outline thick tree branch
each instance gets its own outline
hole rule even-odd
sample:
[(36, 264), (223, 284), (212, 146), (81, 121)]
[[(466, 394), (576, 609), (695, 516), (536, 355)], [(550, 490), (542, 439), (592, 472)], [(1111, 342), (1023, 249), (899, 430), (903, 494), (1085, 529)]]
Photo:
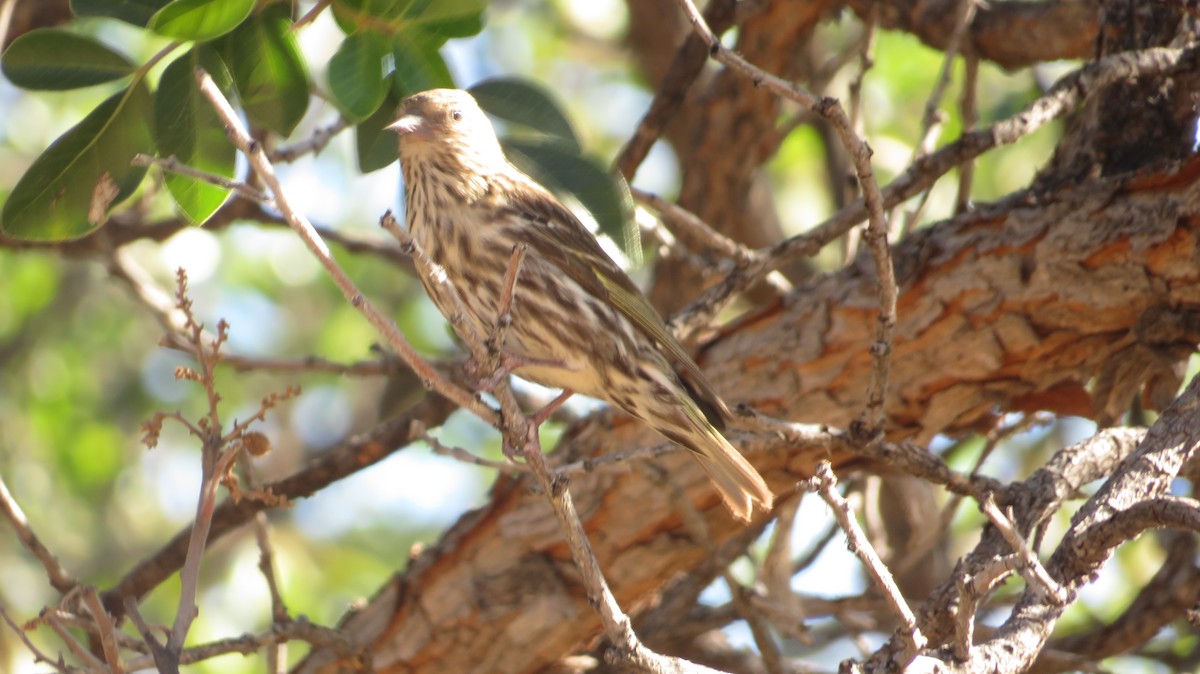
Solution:
[[(992, 424), (996, 410), (1043, 410), (1086, 415), (1095, 413), (1085, 385), (1135, 346), (1142, 314), (1163, 305), (1179, 314), (1200, 303), (1200, 278), (1193, 269), (1200, 237), (1200, 159), (1155, 174), (1096, 181), (1031, 202), (1008, 202), (921, 231), (894, 249), (901, 289), (893, 374), (898, 385), (889, 392), (890, 436), (925, 440), (938, 433), (959, 434)], [(536, 671), (598, 633), (554, 522), (540, 498), (527, 495), (524, 479), (500, 475), (487, 506), (464, 517), (342, 626), (360, 643), (371, 647), (379, 672), (458, 671), (484, 660), (500, 671)], [(753, 312), (724, 328), (707, 346), (700, 359), (726, 400), (750, 404), (775, 416), (846, 426), (857, 410), (871, 362), (863, 347), (873, 338), (874, 286), (871, 271), (854, 267), (808, 284), (777, 304)], [(577, 509), (621, 605), (632, 605), (656, 591), (663, 579), (702, 565), (709, 553), (681, 532), (669, 499), (637, 473), (598, 472), (579, 475), (572, 482)], [(1061, 456), (1026, 484), (1038, 489), (1037, 512), (1053, 508), (1079, 485), (1104, 475), (1137, 432), (1116, 430)], [(553, 460), (561, 463), (661, 443), (649, 430), (607, 409), (568, 430)], [(702, 515), (717, 547), (739, 531), (688, 457), (674, 454), (659, 458)], [(781, 491), (808, 475), (826, 450), (775, 447), (746, 454), (774, 488)], [(877, 452), (833, 451), (834, 466), (891, 461), (929, 452), (896, 452), (904, 446), (884, 443)], [(952, 631), (953, 621), (929, 610), (928, 602), (917, 623), (934, 642)], [(1018, 487), (999, 501), (1015, 509), (1021, 535), (1029, 535), (1026, 490)], [(334, 671), (337, 656), (318, 651), (298, 672)], [(452, 646), (464, 629), (484, 651)], [(998, 536), (991, 544), (1002, 554), (1010, 549)], [(516, 620), (525, 627), (517, 633), (507, 628)]]

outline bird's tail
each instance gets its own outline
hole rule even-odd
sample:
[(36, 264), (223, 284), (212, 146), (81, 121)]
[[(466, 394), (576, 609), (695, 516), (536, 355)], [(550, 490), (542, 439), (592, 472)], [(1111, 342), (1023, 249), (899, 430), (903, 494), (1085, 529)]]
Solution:
[(772, 509), (774, 496), (763, 479), (755, 469), (702, 414), (699, 410), (688, 404), (684, 411), (688, 418), (687, 431), (682, 433), (679, 426), (657, 430), (692, 452), (719, 492), (726, 506), (737, 519), (748, 522), (752, 515), (752, 509), (756, 506), (765, 511)]

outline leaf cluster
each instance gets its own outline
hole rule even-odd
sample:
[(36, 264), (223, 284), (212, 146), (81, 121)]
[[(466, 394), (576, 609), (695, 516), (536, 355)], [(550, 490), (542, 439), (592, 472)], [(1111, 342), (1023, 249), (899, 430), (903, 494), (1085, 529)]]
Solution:
[[(105, 224), (115, 208), (138, 191), (147, 169), (133, 160), (140, 154), (170, 158), (208, 175), (231, 179), (236, 173), (236, 154), (220, 121), (195, 84), (196, 69), (207, 71), (262, 137), (288, 138), (295, 132), (318, 91), (310, 75), (312, 68), (295, 37), (308, 18), (296, 20), (291, 3), (267, 0), (71, 0), (74, 14), (122, 22), (173, 42), (145, 63), (138, 64), (126, 53), (73, 27), (37, 29), (17, 38), (4, 52), (0, 67), (13, 84), (33, 91), (64, 91), (120, 82), (120, 88), (47, 147), (17, 182), (0, 211), (0, 232), (20, 240), (61, 241), (83, 237)], [(384, 129), (403, 97), (430, 88), (457, 86), (440, 51), (449, 39), (476, 35), (482, 28), (486, 0), (335, 0), (329, 5), (344, 38), (327, 65), (328, 95), (346, 121), (354, 125), (359, 168), (366, 173), (395, 162), (395, 137)], [(472, 89), (486, 110), (528, 132), (505, 141), (514, 162), (555, 190), (573, 197), (593, 214), (602, 230), (620, 241), (629, 241), (632, 202), (624, 182), (583, 154), (581, 144), (565, 114), (545, 91), (527, 81), (497, 78)], [(189, 221), (202, 224), (224, 204), (231, 190), (210, 181), (173, 173), (163, 179), (170, 197)], [(159, 62), (172, 57), (153, 86), (148, 76)]]

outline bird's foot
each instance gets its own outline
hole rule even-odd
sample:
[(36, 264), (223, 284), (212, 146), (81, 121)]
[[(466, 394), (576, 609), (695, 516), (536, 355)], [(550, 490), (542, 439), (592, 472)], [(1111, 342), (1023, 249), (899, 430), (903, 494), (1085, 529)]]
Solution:
[(497, 363), (494, 369), (486, 377), (480, 370), (479, 364), (475, 361), (471, 361), (468, 374), (475, 378), (479, 391), (493, 392), (498, 385), (510, 375), (520, 368), (530, 366), (547, 367), (569, 369), (567, 365), (558, 360), (538, 358), (501, 351), (496, 357)]
[(575, 392), (570, 389), (564, 389), (557, 397), (530, 416), (530, 425), (535, 429), (539, 427), (557, 411)]

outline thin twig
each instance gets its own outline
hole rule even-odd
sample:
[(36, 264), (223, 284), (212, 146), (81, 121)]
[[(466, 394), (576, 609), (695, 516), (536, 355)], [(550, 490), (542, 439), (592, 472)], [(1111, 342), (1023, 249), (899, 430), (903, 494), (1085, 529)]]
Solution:
[(319, 0), (307, 13), (295, 21), (290, 27), (290, 31), (295, 32), (313, 22), (319, 14), (332, 4), (333, 0)]
[(978, 607), (984, 598), (991, 593), (1001, 579), (1016, 571), (1021, 565), (1020, 556), (1016, 553), (991, 560), (984, 568), (974, 575), (962, 574), (956, 580), (960, 602), (955, 617), (955, 637), (951, 644), (952, 650), (957, 659), (962, 660), (968, 659), (974, 640), (975, 619)]
[(214, 367), (216, 359), (213, 354), (218, 353), (228, 334), (228, 326), (223, 320), (218, 322), (217, 335), (205, 345), (203, 326), (195, 321), (191, 308), (191, 301), (187, 296), (187, 273), (181, 267), (177, 272), (177, 307), (182, 312), (200, 373), (192, 377), (202, 385), (208, 400), (208, 411), (198, 428), (188, 426), (201, 441), (201, 481), (192, 531), (184, 564), (180, 572), (180, 595), (175, 620), (165, 647), (176, 663), (188, 632), (198, 612), (196, 601), (199, 583), (199, 572), (206, 545), (221, 481), (237, 454), (238, 448), (224, 449), (219, 408), (220, 396), (216, 389)]
[(528, 466), (520, 463), (509, 461), (494, 461), (478, 456), (463, 448), (445, 444), (433, 436), (426, 434), (422, 439), (435, 454), (448, 457), (468, 464), (497, 470), (510, 474), (524, 474), (529, 472)]
[[(636, 201), (658, 212), (664, 224), (668, 225), (677, 239), (690, 241), (709, 248), (741, 267), (757, 262), (759, 253), (729, 238), (717, 231), (692, 212), (660, 196), (631, 187), (631, 193)], [(784, 295), (793, 290), (791, 282), (777, 270), (766, 275), (765, 280), (777, 294)]]
[[(974, 52), (966, 52), (964, 56), (964, 73), (963, 88), (960, 103), (960, 113), (963, 132), (966, 133), (974, 130), (978, 120), (978, 108), (977, 104), (978, 90), (979, 58)], [(954, 208), (955, 215), (965, 212), (969, 208), (975, 164), (972, 159), (960, 164), (958, 168), (959, 178)]]
[(221, 175), (197, 169), (181, 162), (173, 155), (163, 158), (139, 153), (135, 155), (131, 163), (136, 166), (156, 166), (165, 171), (190, 177), (236, 193), (244, 198), (269, 206), (273, 206), (273, 201), (269, 195), (244, 182), (231, 179)]
[(490, 423), (496, 423), (496, 413), (480, 400), (452, 382), (423, 359), (391, 320), (375, 308), (331, 256), (329, 250), (309, 221), (292, 207), (261, 144), (250, 137), (238, 116), (208, 74), (199, 68), (197, 74), (200, 90), (213, 105), (222, 119), (233, 142), (247, 157), (252, 167), (273, 194), (276, 205), (290, 226), (300, 235), (301, 239), (322, 265), (346, 298), (384, 337), (389, 345), (418, 376), (426, 386)]
[[(326, 126), (317, 128), (309, 138), (289, 146), (274, 149), (269, 155), (271, 161), (277, 163), (290, 163), (310, 153), (314, 155), (319, 154), (337, 134), (350, 127), (353, 123), (344, 116), (339, 116), (336, 121)], [(329, 4), (332, 0), (322, 0), (308, 16), (319, 10), (321, 6)], [(302, 24), (298, 23), (293, 25), (293, 29), (297, 28)]]
[(124, 670), (118, 648), (118, 640), (115, 627), (110, 616), (101, 603), (96, 587), (90, 586), (83, 591), (84, 604), (92, 616), (110, 674), (123, 674)]
[(635, 201), (655, 210), (662, 217), (664, 224), (668, 225), (677, 238), (691, 241), (699, 245), (707, 247), (719, 254), (732, 260), (739, 265), (749, 264), (757, 258), (758, 253), (718, 232), (707, 223), (690, 211), (674, 203), (655, 194), (631, 187), (630, 191)]
[[(140, 613), (136, 600), (132, 597), (126, 597), (123, 605), (126, 613), (131, 619), (150, 650), (153, 663), (158, 670), (159, 674), (179, 674), (180, 656), (172, 652), (154, 636), (153, 630), (146, 622)], [(134, 672), (142, 668), (137, 662), (127, 663)]]
[[(568, 486), (570, 480), (550, 470), (542, 453), (537, 424), (522, 412), (506, 379), (501, 377), (494, 385), (493, 393), (500, 406), (501, 414), (491, 422), (503, 435), (506, 455), (523, 457), (539, 486), (548, 499), (563, 532), (590, 602), (600, 618), (606, 634), (616, 647), (619, 659), (653, 671), (671, 671), (706, 672), (711, 671), (681, 660), (660, 655), (643, 646), (632, 628), (631, 620), (621, 609), (609, 587), (577, 513)], [(458, 292), (441, 269), (399, 225), (389, 212), (381, 220), (382, 225), (410, 250), (418, 273), (425, 281), (431, 292), (445, 299), (446, 305), (456, 308), (446, 316), (453, 328), (466, 344), (477, 364), (486, 363), (491, 357), (489, 349), (466, 314)], [(498, 304), (511, 306), (525, 252), (519, 245), (514, 250), (505, 278), (505, 295)], [(498, 312), (497, 323), (503, 323), (503, 314)], [(492, 333), (501, 326), (495, 325)]]
[[(688, 90), (701, 73), (706, 62), (706, 45), (698, 35), (689, 34), (676, 52), (673, 60), (664, 76), (648, 110), (640, 121), (633, 135), (619, 153), (614, 162), (615, 169), (623, 175), (627, 182), (631, 182), (638, 168), (669, 122), (677, 119), (679, 110), (683, 107)], [(713, 0), (705, 6), (705, 21), (720, 32), (733, 25), (737, 8), (741, 3), (731, 0)]]
[[(500, 367), (502, 352), (507, 334), (512, 322), (512, 309), (515, 298), (516, 283), (527, 253), (527, 244), (519, 243), (514, 245), (511, 257), (503, 278), (501, 295), (498, 303), (496, 324), (492, 332), (485, 341), (488, 361), (485, 366), (494, 369)], [(504, 373), (496, 372), (493, 377)]]
[(12, 18), (16, 4), (16, 0), (4, 0), (0, 7), (0, 53), (7, 47), (7, 39), (11, 25)]
[[(863, 22), (862, 35), (857, 48), (858, 66), (848, 87), (849, 107), (849, 117), (852, 129), (860, 136), (864, 134), (864, 118), (862, 112), (862, 89), (867, 73), (874, 67), (874, 54), (875, 38), (878, 22), (879, 6), (873, 4)], [(835, 189), (840, 190), (840, 204), (851, 203), (858, 195), (858, 182), (847, 175), (843, 177), (840, 172), (843, 168), (842, 157), (836, 156), (837, 171)], [(841, 240), (842, 265), (847, 265), (855, 258), (860, 241), (857, 229), (850, 229)], [(838, 152), (834, 147), (826, 147), (826, 153)]]
[(61, 642), (65, 644), (70, 652), (83, 663), (88, 672), (105, 672), (107, 668), (104, 662), (100, 660), (93, 654), (51, 614), (46, 616), (45, 623), (59, 638)]
[(907, 664), (926, 647), (926, 641), (916, 623), (915, 617), (903, 597), (890, 572), (877, 555), (859, 526), (846, 501), (835, 490), (837, 482), (829, 462), (822, 460), (818, 465), (814, 476), (810, 481), (810, 488), (823, 498), (830, 506), (835, 517), (847, 535), (849, 548), (858, 557), (888, 601), (893, 611), (900, 620), (907, 649), (904, 660)]
[[(718, 573), (730, 591), (732, 604), (737, 615), (746, 622), (760, 654), (764, 668), (768, 674), (780, 674), (784, 671), (781, 651), (763, 617), (749, 601), (749, 594), (725, 564)], [(656, 483), (669, 491), (675, 510), (681, 514), (685, 529), (696, 544), (707, 551), (709, 558), (716, 558), (718, 553), (707, 523), (679, 484), (671, 475), (654, 464), (649, 464), (648, 468)]]
[[(282, 625), (290, 622), (290, 616), (279, 587), (275, 570), (274, 552), (270, 537), (270, 526), (265, 513), (260, 511), (253, 517), (256, 542), (260, 552), (258, 566), (267, 584), (271, 599), (272, 625)], [(287, 665), (287, 641), (281, 641), (267, 647), (267, 661), (269, 674), (282, 674)]]
[(1041, 563), (1029, 548), (1024, 539), (1016, 530), (1010, 518), (1002, 512), (996, 504), (994, 496), (989, 493), (980, 504), (981, 509), (1021, 560), (1021, 572), (1027, 583), (1045, 599), (1059, 606), (1064, 606), (1072, 601), (1071, 593), (1052, 578)]
[(2, 605), (0, 608), (0, 615), (11, 629), (14, 631), (25, 646), (34, 656), (35, 662), (43, 662), (49, 665), (62, 674), (68, 674), (70, 670), (61, 656), (56, 660), (52, 659), (35, 646), (26, 633), (9, 615)]
[[(922, 126), (910, 165), (931, 152), (947, 116), (940, 109), (943, 98), (952, 76), (954, 62), (960, 51), (960, 47), (963, 38), (974, 19), (978, 0), (959, 0), (955, 17), (955, 22), (946, 46), (941, 69), (929, 97), (926, 102), (922, 118)], [(898, 238), (905, 238), (921, 217), (931, 195), (933, 187), (932, 185), (920, 195), (917, 204), (903, 217), (903, 224), (898, 234)]]
[[(303, 641), (317, 647), (326, 648), (341, 656), (348, 669), (339, 671), (370, 671), (370, 650), (356, 644), (341, 631), (309, 622), (303, 618), (282, 624), (273, 625), (271, 630), (263, 633), (222, 639), (184, 649), (180, 655), (179, 662), (183, 665), (192, 664), (224, 655), (238, 653), (250, 655), (267, 647), (292, 641)], [(131, 671), (144, 670), (156, 665), (151, 657), (130, 658), (128, 665)]]
[(844, 110), (834, 98), (818, 98), (802, 87), (760, 69), (725, 47), (709, 28), (691, 0), (677, 0), (696, 31), (710, 48), (710, 55), (716, 60), (750, 77), (754, 83), (812, 110), (827, 120), (838, 135), (853, 163), (868, 215), (868, 225), (864, 237), (875, 263), (877, 292), (879, 303), (876, 338), (870, 349), (873, 365), (864, 409), (852, 429), (859, 441), (865, 443), (876, 441), (882, 433), (884, 405), (896, 318), (897, 290), (888, 239), (888, 229), (884, 211), (884, 202), (870, 162), (871, 151), (863, 139), (856, 134)]
[[(961, 493), (950, 494), (950, 496), (940, 512), (936, 525), (923, 527), (917, 532), (915, 541), (909, 545), (904, 557), (892, 564), (893, 574), (902, 574), (924, 558), (948, 529), (964, 497)], [(1003, 441), (1038, 424), (1048, 423), (1049, 415), (1039, 414), (1027, 414), (1014, 423), (998, 425), (990, 430), (986, 437), (984, 445), (968, 474), (977, 477), (984, 463)]]
[(62, 565), (55, 555), (43, 544), (30, 525), (26, 516), (4, 482), (3, 475), (0, 475), (0, 509), (13, 527), (19, 540), (39, 561), (44, 569), (51, 584), (60, 594), (65, 594), (79, 585), (77, 581)]
[[(988, 126), (965, 134), (957, 140), (924, 157), (891, 182), (882, 192), (885, 207), (890, 208), (920, 193), (946, 173), (994, 148), (1014, 143), (1070, 111), (1092, 93), (1119, 81), (1155, 75), (1172, 70), (1196, 49), (1153, 48), (1134, 52), (1125, 52), (1108, 56), (1088, 64), (1060, 79), (1046, 94), (1025, 106), (1019, 113)], [(688, 335), (704, 326), (740, 292), (758, 282), (765, 274), (801, 257), (813, 255), (868, 217), (868, 210), (860, 198), (807, 232), (787, 239), (760, 250), (759, 262), (732, 272), (675, 315), (670, 322), (678, 335)]]

